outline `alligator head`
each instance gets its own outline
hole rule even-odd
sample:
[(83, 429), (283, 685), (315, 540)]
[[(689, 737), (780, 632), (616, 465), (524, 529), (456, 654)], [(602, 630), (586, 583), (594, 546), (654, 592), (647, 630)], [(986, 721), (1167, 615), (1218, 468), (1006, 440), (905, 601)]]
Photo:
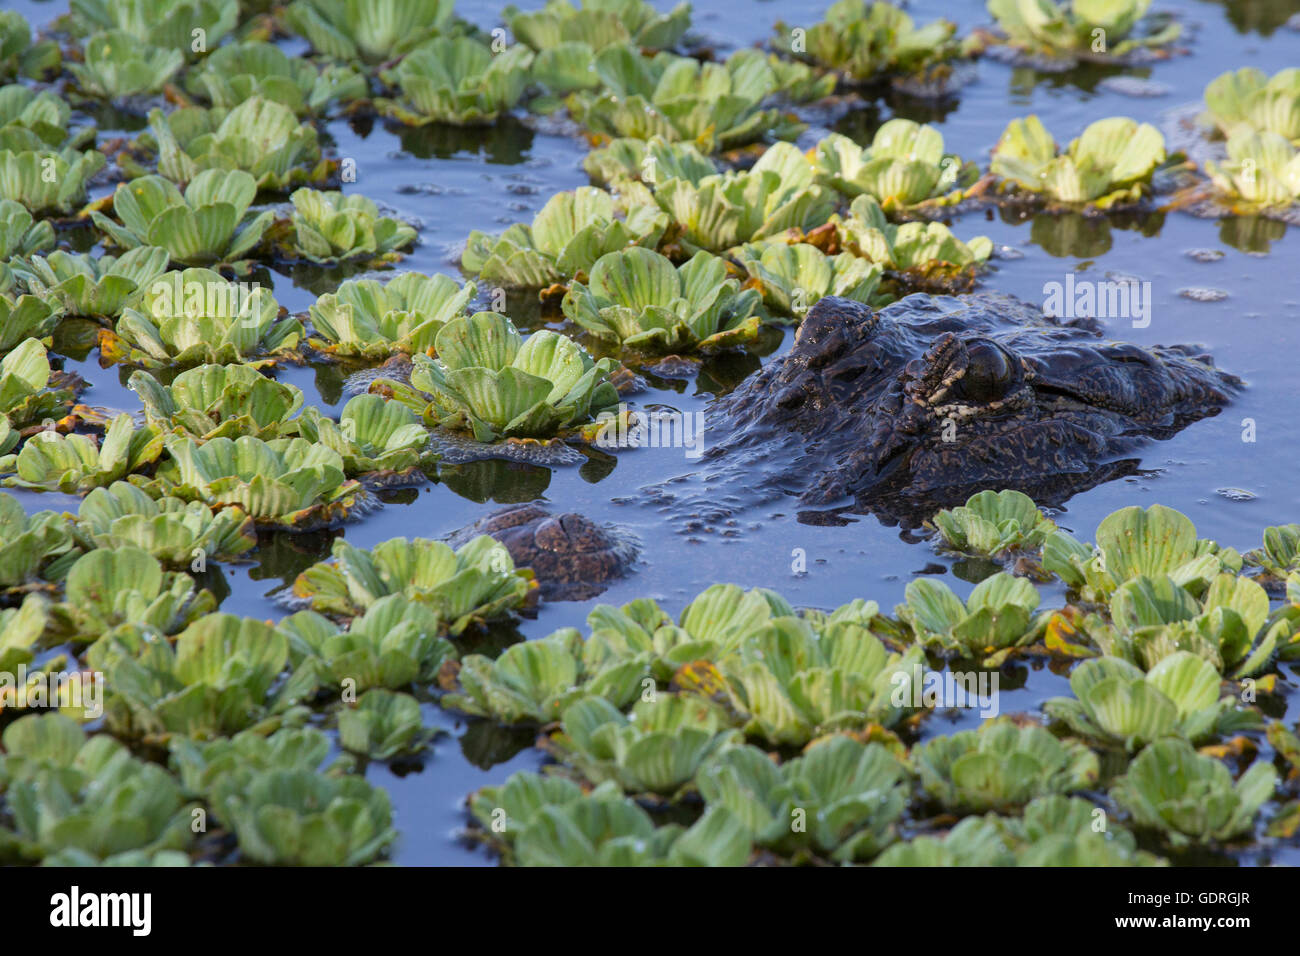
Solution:
[(902, 519), (961, 502), (980, 488), (1019, 488), (1045, 505), (1137, 468), (1137, 461), (1123, 457), (1144, 440), (1167, 438), (1198, 419), (1219, 413), (1241, 380), (1215, 369), (1209, 357), (1188, 346), (1140, 346), (1106, 341), (1091, 319), (1065, 324), (1010, 296), (981, 293), (954, 297), (910, 296), (877, 312), (853, 300), (822, 298), (806, 315), (790, 350), (712, 406), (714, 421), (732, 435), (710, 454), (723, 458), (755, 443), (778, 442), (792, 458), (777, 477), (782, 490), (808, 505), (828, 505), (852, 497), (851, 509)]

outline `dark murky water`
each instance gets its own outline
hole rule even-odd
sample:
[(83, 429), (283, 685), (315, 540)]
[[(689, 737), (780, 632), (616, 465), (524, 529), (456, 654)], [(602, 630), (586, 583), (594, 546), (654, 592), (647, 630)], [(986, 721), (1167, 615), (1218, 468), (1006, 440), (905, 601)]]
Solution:
[[(1073, 499), (1057, 522), (1088, 539), (1103, 516), (1124, 505), (1162, 503), (1190, 515), (1200, 534), (1244, 550), (1258, 544), (1264, 526), (1300, 518), (1300, 496), (1294, 478), (1300, 457), (1294, 368), (1300, 340), (1300, 235), (1279, 225), (1267, 256), (1242, 252), (1219, 223), (1172, 211), (1131, 228), (966, 215), (953, 224), (959, 237), (983, 234), (1024, 254), (998, 263), (983, 285), (1039, 302), (1045, 285), (1072, 272), (1097, 279), (1112, 271), (1151, 281), (1154, 300), (1147, 328), (1111, 327), (1113, 337), (1145, 343), (1202, 342), (1221, 365), (1249, 383), (1230, 409), (1142, 452), (1143, 476), (1106, 484)], [(697, 592), (717, 581), (775, 588), (797, 605), (833, 607), (856, 597), (875, 598), (886, 611), (901, 599), (908, 579), (928, 564), (952, 564), (868, 516), (840, 528), (799, 525), (792, 507), (761, 507), (738, 516), (739, 536), (703, 535), (690, 540), (672, 530), (666, 516), (639, 500), (640, 487), (693, 471), (682, 449), (642, 449), (620, 454), (611, 473), (600, 467), (515, 468), (496, 484), (498, 501), (544, 497), (556, 507), (619, 523), (639, 536), (644, 550), (636, 573), (591, 602), (549, 604), (521, 627), (523, 637), (538, 638), (563, 625), (581, 625), (592, 605), (652, 596), (674, 614)], [(1108, 90), (1102, 73), (1044, 75), (983, 59), (955, 107), (943, 113), (873, 101), (834, 121), (833, 127), (866, 142), (879, 124), (897, 114), (940, 124), (948, 150), (982, 163), (1009, 119), (1036, 111), (1059, 141), (1068, 140), (1095, 118), (1124, 114), (1159, 125), (1166, 111), (1199, 100), (1205, 83), (1225, 70), (1253, 64), (1268, 73), (1300, 62), (1300, 33), (1282, 25), (1300, 3), (1163, 1), (1156, 6), (1181, 15), (1190, 55), (1126, 73), (1161, 85), (1164, 95), (1132, 97)], [(483, 133), (357, 129), (338, 121), (328, 127), (340, 155), (357, 160), (359, 191), (422, 221), (420, 243), (400, 268), (457, 275), (455, 252), (469, 231), (529, 220), (553, 193), (588, 183), (581, 166), (586, 144), (574, 136), (543, 133), (513, 122)], [(428, 752), (421, 770), (400, 776), (381, 764), (370, 765), (368, 778), (390, 790), (401, 837), (393, 857), (399, 865), (491, 863), (488, 855), (463, 849), (455, 834), (464, 824), (463, 797), (472, 790), (542, 762), (526, 734), (514, 740), (429, 706), (428, 721), (449, 731)], [(368, 547), (397, 535), (438, 537), (461, 527), (497, 506), (469, 498), (494, 466), (484, 465), (400, 496), (343, 531), (351, 542)], [(822, 1), (695, 0), (695, 29), (723, 52), (768, 38), (772, 22), (811, 25), (822, 15)], [(285, 612), (266, 593), (329, 551), (326, 535), (279, 540), (262, 549), (260, 563), (229, 569), (224, 611), (279, 618)], [(1002, 697), (1003, 712), (1035, 710), (1044, 699), (1069, 692), (1065, 677), (1019, 665), (1025, 681)], [(919, 22), (946, 15), (964, 31), (989, 21), (982, 0), (924, 0), (909, 7)], [(113, 368), (104, 372), (93, 359), (73, 366), (95, 384), (83, 401), (105, 406), (138, 407)], [(710, 397), (692, 382), (641, 393), (633, 399), (694, 413)], [(337, 376), (303, 367), (283, 373), (321, 405), (341, 405)], [(275, 295), (292, 310), (305, 310), (316, 294), (274, 274)], [(487, 28), (498, 24), (498, 3), (458, 0), (457, 13)], [(19, 0), (16, 7), (36, 25), (49, 21), (63, 6)], [(926, 736), (972, 726), (979, 718), (973, 711), (954, 724), (938, 713), (924, 724)], [(1297, 848), (1278, 848), (1245, 860), (1300, 863)], [(61, 495), (29, 495), (31, 509), (76, 507)], [(1219, 302), (1194, 301), (1179, 294), (1190, 287), (1226, 292)], [(1294, 720), (1296, 681), (1283, 671), (1289, 718)], [(1223, 252), (1217, 261), (1199, 262), (1187, 253), (1202, 248)], [(807, 552), (807, 573), (792, 572), (794, 548)], [(808, 147), (826, 131), (816, 120), (799, 145)], [(1245, 418), (1256, 422), (1257, 442), (1241, 441)], [(1246, 489), (1250, 500), (1229, 500), (1218, 489)], [(946, 574), (959, 594), (972, 585)], [(493, 766), (491, 761), (522, 746), (515, 756)], [(298, 277), (318, 292), (333, 287)]]

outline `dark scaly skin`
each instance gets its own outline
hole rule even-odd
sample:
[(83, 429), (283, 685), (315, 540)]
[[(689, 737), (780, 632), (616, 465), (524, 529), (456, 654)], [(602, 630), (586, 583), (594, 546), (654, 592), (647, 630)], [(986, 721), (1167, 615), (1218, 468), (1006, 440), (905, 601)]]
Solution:
[(497, 512), (456, 533), (450, 541), (457, 546), (480, 534), (488, 534), (507, 547), (516, 566), (531, 568), (536, 576), (542, 596), (549, 600), (585, 600), (604, 591), (610, 583), (626, 574), (636, 557), (636, 547), (628, 537), (611, 528), (574, 513), (555, 515), (537, 503), (513, 506)]
[(782, 490), (808, 505), (827, 505), (852, 497), (852, 511), (867, 511), (911, 523), (982, 488), (1019, 488), (1046, 505), (1136, 468), (1136, 461), (1119, 461), (1144, 440), (1169, 438), (1192, 422), (1219, 413), (1241, 381), (1214, 368), (1209, 357), (1188, 346), (1143, 347), (1104, 340), (1094, 320), (1066, 322), (1044, 317), (1038, 309), (1008, 296), (982, 293), (957, 297), (912, 295), (876, 313), (857, 302), (833, 297), (820, 300), (807, 314), (789, 353), (772, 362), (711, 408), (710, 420), (732, 436), (709, 451), (710, 460), (743, 458), (747, 449), (772, 443), (789, 462), (777, 478)]

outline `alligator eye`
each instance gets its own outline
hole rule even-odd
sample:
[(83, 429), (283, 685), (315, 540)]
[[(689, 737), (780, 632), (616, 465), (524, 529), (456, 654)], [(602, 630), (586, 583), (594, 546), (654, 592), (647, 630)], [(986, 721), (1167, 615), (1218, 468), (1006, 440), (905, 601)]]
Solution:
[(972, 401), (981, 402), (993, 401), (1005, 395), (1014, 378), (1013, 360), (1003, 348), (988, 340), (976, 339), (967, 343), (968, 366), (965, 373), (958, 383), (962, 397)]

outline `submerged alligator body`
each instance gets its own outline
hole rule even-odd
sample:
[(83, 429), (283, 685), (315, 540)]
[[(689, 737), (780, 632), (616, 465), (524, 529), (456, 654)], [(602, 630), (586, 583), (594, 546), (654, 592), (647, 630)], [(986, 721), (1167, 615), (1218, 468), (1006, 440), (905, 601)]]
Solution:
[(1241, 381), (1215, 368), (1210, 358), (1190, 346), (1141, 346), (1107, 341), (1092, 320), (1062, 322), (1011, 296), (978, 293), (964, 296), (912, 295), (876, 312), (854, 301), (831, 297), (820, 300), (806, 315), (790, 352), (772, 362), (710, 408), (710, 423), (730, 436), (707, 454), (724, 472), (737, 463), (752, 470), (761, 455), (763, 480), (807, 506), (832, 507), (831, 513), (803, 512), (800, 519), (817, 523), (845, 510), (913, 524), (983, 488), (1017, 488), (1047, 505), (1138, 468), (1136, 460), (1124, 457), (1145, 440), (1169, 438), (1194, 421), (1219, 413)]

